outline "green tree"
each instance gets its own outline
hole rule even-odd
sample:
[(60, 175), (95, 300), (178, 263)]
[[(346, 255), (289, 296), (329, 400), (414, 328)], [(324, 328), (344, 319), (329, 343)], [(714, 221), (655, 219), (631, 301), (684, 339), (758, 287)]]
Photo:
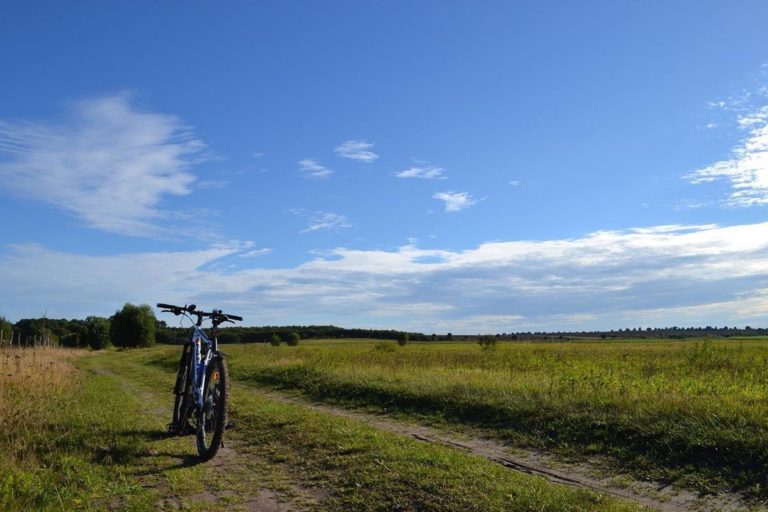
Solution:
[(81, 342), (79, 334), (74, 332), (71, 332), (61, 337), (59, 341), (61, 346), (66, 347), (74, 348), (75, 347), (79, 347)]
[(13, 327), (11, 323), (4, 317), (0, 315), (0, 330), (2, 333), (2, 338), (0, 341), (4, 341), (7, 342), (11, 340), (12, 335), (13, 331)]
[(400, 346), (404, 346), (408, 344), (409, 340), (409, 334), (406, 332), (400, 332), (397, 339), (397, 344)]
[(87, 331), (86, 341), (87, 345), (94, 350), (99, 350), (107, 347), (111, 345), (110, 326), (110, 320), (106, 318), (93, 316), (89, 316), (85, 320)]
[(298, 345), (300, 340), (300, 336), (298, 332), (292, 331), (294, 332), (290, 332), (287, 342), (288, 346), (296, 346)]
[(273, 333), (270, 340), (270, 345), (275, 346), (279, 346), (281, 342), (281, 338), (280, 337), (277, 333)]
[(110, 339), (115, 346), (122, 347), (149, 347), (154, 345), (156, 340), (155, 336), (156, 332), (156, 319), (152, 308), (146, 304), (138, 306), (128, 303), (126, 303), (123, 308), (110, 318), (111, 324), (109, 329)]

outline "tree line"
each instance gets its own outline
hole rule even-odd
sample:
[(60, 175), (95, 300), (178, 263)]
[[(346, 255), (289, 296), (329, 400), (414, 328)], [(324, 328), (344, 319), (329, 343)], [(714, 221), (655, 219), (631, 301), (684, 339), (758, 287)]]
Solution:
[[(414, 333), (395, 330), (344, 328), (331, 325), (325, 326), (312, 325), (308, 326), (291, 325), (293, 326), (227, 327), (220, 328), (218, 332), (218, 341), (223, 344), (242, 343), (265, 343), (284, 342), (290, 344), (295, 341), (297, 335), (299, 339), (342, 339), (356, 338), (390, 340), (399, 340), (406, 334), (408, 339), (418, 341), (427, 341), (431, 338), (422, 333)], [(170, 344), (181, 343), (189, 338), (189, 329), (182, 327), (170, 327), (161, 320), (157, 334), (157, 342)]]
[[(218, 329), (218, 341), (223, 344), (246, 343), (263, 343), (296, 345), (303, 339), (342, 339), (357, 338), (391, 340), (404, 344), (410, 341), (440, 341), (497, 340), (522, 341), (551, 341), (575, 339), (634, 339), (657, 338), (680, 339), (707, 337), (768, 336), (768, 329), (748, 326), (743, 327), (727, 326), (643, 328), (639, 327), (605, 331), (529, 332), (518, 332), (478, 335), (430, 334), (394, 330), (376, 329), (344, 328), (331, 325), (294, 326), (225, 327)], [(45, 318), (23, 319), (13, 324), (0, 315), (0, 341), (17, 340), (23, 344), (30, 344), (33, 339), (46, 339), (65, 347), (87, 347), (96, 350), (111, 346), (124, 347), (148, 347), (156, 343), (179, 344), (189, 339), (189, 327), (170, 327), (165, 321), (157, 319), (150, 305), (135, 305), (128, 303), (110, 317), (89, 316), (84, 319), (51, 319)]]
[[(45, 318), (21, 319), (13, 325), (0, 315), (0, 331), (4, 340), (17, 339), (24, 345), (35, 339), (48, 339), (61, 346), (100, 349), (111, 346), (124, 347), (148, 347), (156, 343), (179, 344), (189, 339), (190, 327), (171, 327), (163, 320), (158, 320), (149, 305), (135, 305), (128, 303), (110, 317), (89, 316), (85, 319), (53, 319)], [(425, 341), (431, 338), (421, 333), (410, 333), (394, 330), (368, 329), (349, 329), (333, 326), (278, 326), (244, 327), (222, 327), (218, 331), (218, 339), (221, 344), (242, 343), (263, 343), (297, 345), (301, 339), (356, 338), (365, 338), (389, 340), (407, 339)]]
[(134, 305), (129, 303), (110, 317), (89, 316), (85, 319), (53, 319), (45, 318), (21, 319), (13, 325), (0, 315), (0, 332), (3, 340), (30, 346), (37, 339), (45, 339), (60, 346), (86, 348), (97, 350), (111, 346), (124, 347), (147, 347), (155, 344), (158, 323), (150, 305)]

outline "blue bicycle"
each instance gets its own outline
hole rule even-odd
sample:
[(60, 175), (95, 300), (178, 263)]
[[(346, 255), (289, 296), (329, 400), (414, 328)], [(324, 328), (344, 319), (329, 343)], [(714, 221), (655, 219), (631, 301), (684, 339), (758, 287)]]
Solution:
[[(227, 418), (229, 394), (229, 374), (223, 355), (218, 349), (216, 329), (220, 324), (227, 322), (242, 321), (242, 317), (223, 313), (220, 309), (209, 312), (198, 310), (195, 305), (178, 306), (159, 303), (157, 305), (162, 311), (185, 316), (194, 322), (194, 328), (191, 339), (184, 344), (179, 364), (174, 391), (175, 396), (172, 421), (168, 427), (169, 432), (181, 435), (195, 431), (199, 456), (205, 461), (214, 457), (222, 443), (223, 433), (227, 425)], [(213, 326), (210, 339), (201, 327), (204, 318), (210, 318)]]

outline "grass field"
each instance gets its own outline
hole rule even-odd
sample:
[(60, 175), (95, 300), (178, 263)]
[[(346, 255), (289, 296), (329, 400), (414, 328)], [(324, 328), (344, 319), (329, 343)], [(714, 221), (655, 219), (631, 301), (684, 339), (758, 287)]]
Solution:
[[(742, 491), (761, 500), (768, 496), (768, 339), (732, 339), (725, 341), (680, 341), (580, 342), (543, 344), (504, 343), (489, 351), (468, 343), (413, 344), (401, 348), (392, 343), (337, 341), (303, 343), (298, 348), (261, 345), (229, 346), (233, 378), (242, 382), (300, 390), (314, 399), (402, 413), (437, 422), (472, 425), (516, 444), (574, 454), (603, 455), (637, 475), (682, 484), (706, 492), (727, 489)], [(175, 364), (175, 350), (159, 350), (152, 360), (164, 367)]]
[[(0, 510), (138, 510), (177, 509), (194, 510), (249, 509), (246, 497), (271, 490), (290, 502), (286, 510), (323, 510), (548, 511), (637, 510), (634, 505), (621, 503), (594, 492), (555, 485), (543, 479), (508, 470), (491, 461), (443, 446), (421, 443), (410, 438), (381, 431), (354, 420), (313, 411), (304, 406), (273, 401), (235, 382), (230, 410), (238, 426), (226, 435), (230, 449), (208, 464), (196, 464), (194, 442), (190, 437), (168, 437), (164, 432), (170, 407), (173, 372), (154, 364), (178, 357), (178, 347), (161, 347), (156, 349), (94, 353), (40, 350), (0, 352), (6, 362), (0, 394)], [(264, 347), (247, 347), (243, 350), (259, 351)], [(371, 350), (364, 345), (354, 350)]]

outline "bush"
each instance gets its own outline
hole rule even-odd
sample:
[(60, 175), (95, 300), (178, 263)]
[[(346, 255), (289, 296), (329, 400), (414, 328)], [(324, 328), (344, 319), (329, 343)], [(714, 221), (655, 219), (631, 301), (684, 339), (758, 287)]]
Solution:
[(156, 321), (154, 313), (149, 305), (145, 305), (137, 306), (126, 302), (121, 311), (116, 312), (111, 318), (111, 324), (109, 330), (111, 340), (114, 345), (118, 347), (149, 347), (155, 345)]
[(273, 333), (270, 341), (270, 345), (275, 346), (279, 346), (281, 342), (281, 338), (277, 335), (279, 334)]
[(289, 334), (289, 339), (288, 337), (287, 344), (290, 346), (295, 346), (299, 345), (300, 337), (299, 333), (294, 331)]
[(486, 335), (478, 337), (478, 343), (483, 350), (490, 350), (495, 349), (497, 340), (494, 336), (490, 335)]
[(403, 332), (398, 335), (397, 342), (398, 346), (404, 346), (408, 344), (409, 340), (409, 336), (407, 332)]
[(378, 342), (373, 347), (374, 351), (379, 352), (395, 352), (396, 350), (394, 343), (390, 342)]

